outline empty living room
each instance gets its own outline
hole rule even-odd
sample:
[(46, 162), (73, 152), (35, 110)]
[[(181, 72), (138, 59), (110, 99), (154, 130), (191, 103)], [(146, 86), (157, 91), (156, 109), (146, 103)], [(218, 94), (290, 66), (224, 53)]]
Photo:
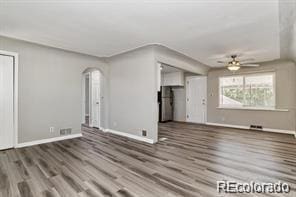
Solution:
[(251, 197), (296, 197), (296, 0), (0, 0), (0, 197), (226, 197), (230, 196)]

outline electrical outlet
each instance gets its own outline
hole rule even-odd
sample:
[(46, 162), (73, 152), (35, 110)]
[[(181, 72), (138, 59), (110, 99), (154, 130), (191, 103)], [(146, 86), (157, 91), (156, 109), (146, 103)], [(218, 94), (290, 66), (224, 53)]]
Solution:
[(54, 127), (50, 127), (50, 133), (52, 133), (56, 130), (55, 129)]
[(113, 122), (113, 126), (116, 127), (117, 126), (117, 122)]

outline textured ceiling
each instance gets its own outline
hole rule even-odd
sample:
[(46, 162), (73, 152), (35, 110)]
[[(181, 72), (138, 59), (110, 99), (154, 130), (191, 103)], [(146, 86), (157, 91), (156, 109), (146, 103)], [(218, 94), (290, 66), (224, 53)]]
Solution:
[[(0, 1), (0, 35), (11, 37), (46, 45), (102, 57), (108, 57), (142, 46), (155, 43), (163, 45), (182, 53), (210, 66), (220, 66), (216, 61), (225, 59), (225, 56), (235, 53), (241, 54), (241, 58), (255, 58), (254, 62), (266, 61), (280, 58), (282, 48), (288, 48), (281, 45), (280, 28), (279, 2), (275, 0), (262, 1), (222, 0), (180, 1), (135, 1), (38, 1), (11, 1)], [(286, 21), (284, 16), (281, 21)], [(291, 22), (286, 24), (291, 25)]]

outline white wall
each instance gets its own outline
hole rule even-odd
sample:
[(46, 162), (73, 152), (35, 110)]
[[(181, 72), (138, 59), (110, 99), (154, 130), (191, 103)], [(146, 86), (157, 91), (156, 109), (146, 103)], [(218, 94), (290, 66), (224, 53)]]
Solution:
[(110, 103), (109, 110), (109, 127), (110, 129), (138, 136), (142, 136), (142, 130), (147, 130), (147, 138), (157, 141), (158, 134), (157, 119), (158, 121), (157, 102), (157, 67), (154, 56), (153, 51), (150, 47), (146, 47), (136, 50), (116, 56), (108, 60), (110, 68), (109, 79), (110, 86), (109, 93)]
[[(72, 128), (74, 133), (81, 133), (82, 107), (82, 72), (89, 67), (96, 67), (102, 70), (105, 76), (108, 74), (108, 68), (105, 62), (101, 61), (99, 58), (66, 51), (17, 40), (0, 37), (0, 50), (15, 52), (19, 53), (19, 128), (18, 139), (19, 143), (50, 138), (59, 136), (59, 128)], [(56, 127), (55, 133), (49, 133), (49, 127)], [(105, 101), (104, 105), (108, 105)]]

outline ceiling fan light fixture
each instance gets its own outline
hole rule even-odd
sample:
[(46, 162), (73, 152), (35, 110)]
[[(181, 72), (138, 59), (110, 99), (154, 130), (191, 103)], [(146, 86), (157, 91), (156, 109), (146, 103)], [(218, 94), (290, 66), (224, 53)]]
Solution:
[(234, 65), (231, 65), (227, 66), (228, 70), (232, 71), (236, 71), (240, 69), (240, 66)]
[[(242, 67), (240, 66), (247, 67), (256, 67), (260, 65), (258, 64), (247, 63), (246, 61), (249, 61), (250, 59), (246, 60), (243, 60), (243, 61), (242, 65), (240, 61), (236, 59), (237, 57), (237, 55), (231, 55), (232, 60), (227, 63), (226, 64), (225, 67), (229, 70), (233, 72), (237, 71)], [(225, 63), (224, 61), (217, 61), (217, 63)], [(253, 59), (251, 59), (251, 60), (255, 60)]]

